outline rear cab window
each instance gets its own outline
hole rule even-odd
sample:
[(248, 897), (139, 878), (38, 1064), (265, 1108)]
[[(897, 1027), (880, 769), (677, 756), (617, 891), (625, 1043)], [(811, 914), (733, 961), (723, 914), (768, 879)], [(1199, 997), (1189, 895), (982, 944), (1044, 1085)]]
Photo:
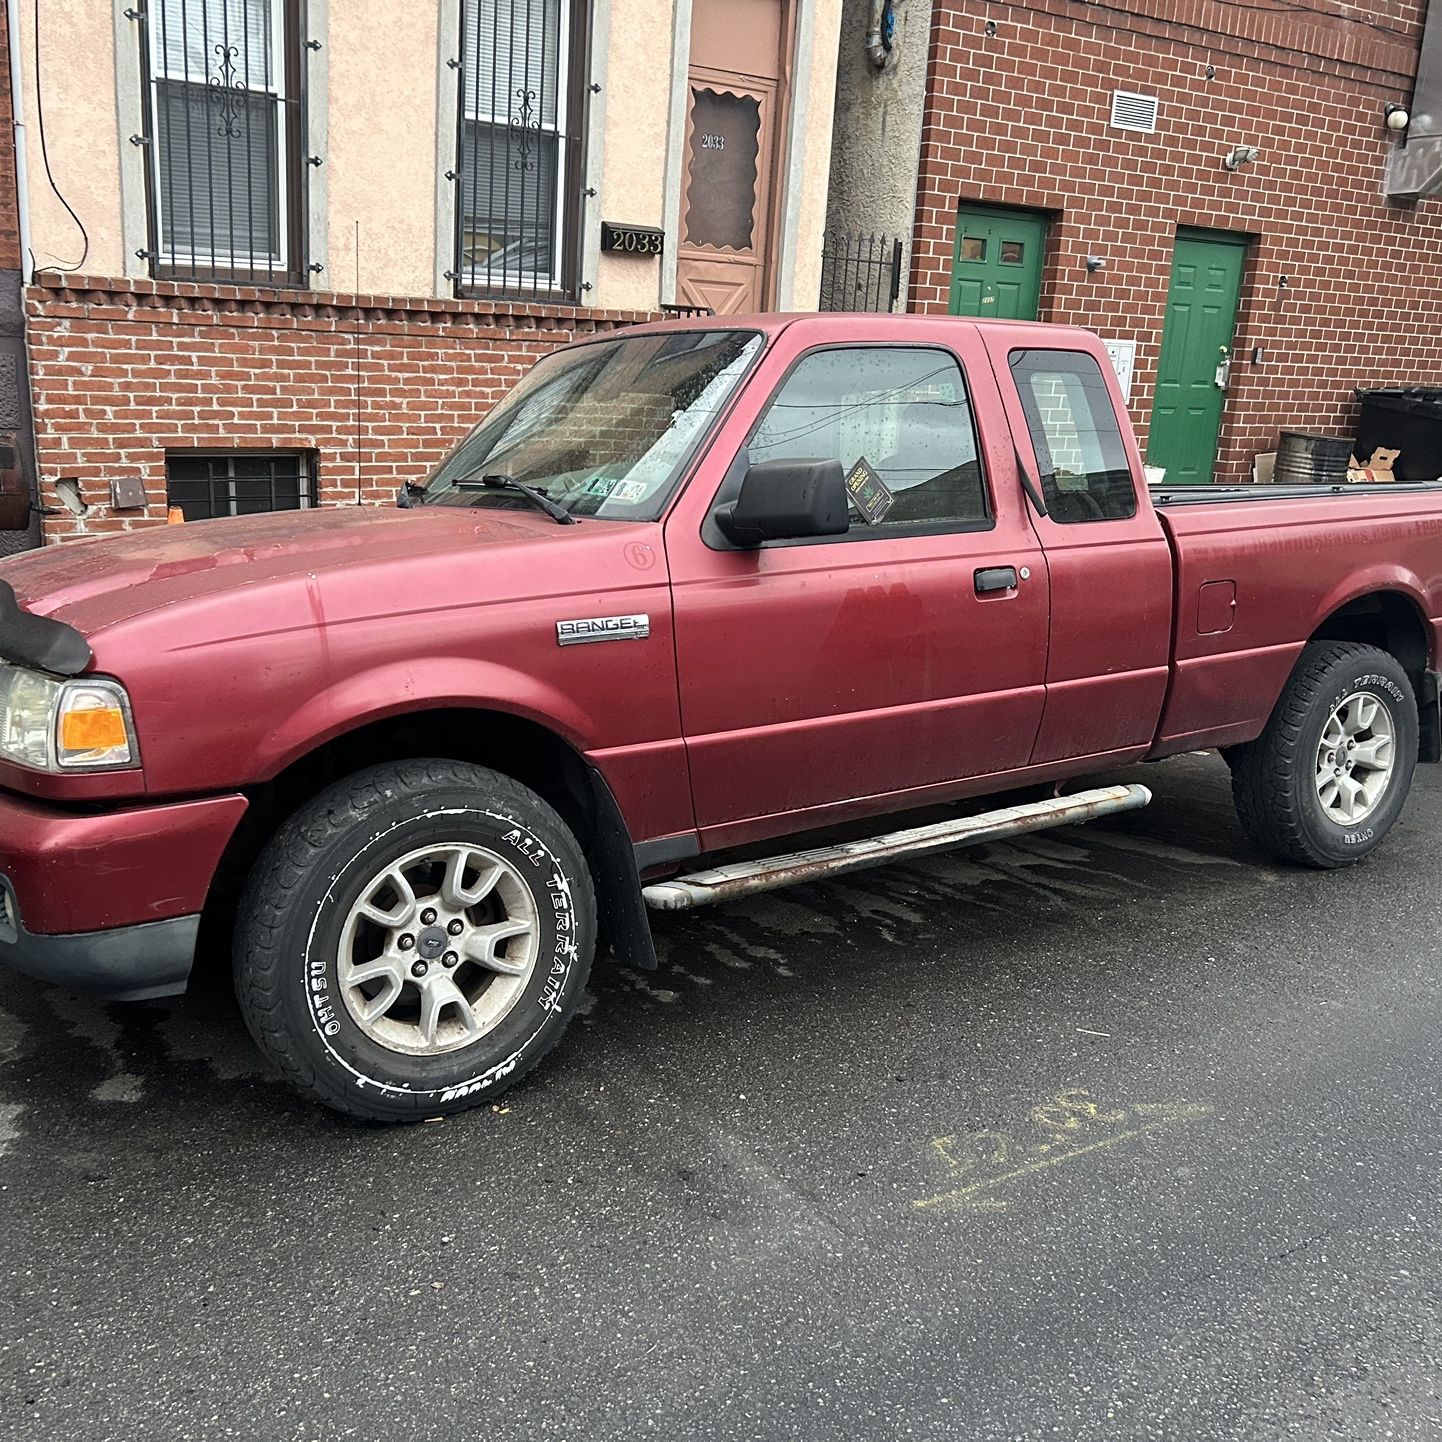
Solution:
[(836, 460), (849, 478), (863, 461), (880, 484), (868, 487), (863, 502), (851, 499), (852, 530), (830, 541), (864, 540), (912, 528), (938, 531), (988, 528), (993, 524), (982, 472), (971, 402), (959, 361), (950, 351), (927, 347), (876, 346), (827, 348), (810, 352), (797, 361), (771, 400), (746, 446), (750, 464), (776, 460)]
[(1050, 519), (1062, 525), (1128, 520), (1137, 514), (1137, 497), (1122, 431), (1103, 372), (1095, 358), (1087, 353), (1048, 349), (1012, 350), (1009, 363), (1038, 463), (1039, 480)]

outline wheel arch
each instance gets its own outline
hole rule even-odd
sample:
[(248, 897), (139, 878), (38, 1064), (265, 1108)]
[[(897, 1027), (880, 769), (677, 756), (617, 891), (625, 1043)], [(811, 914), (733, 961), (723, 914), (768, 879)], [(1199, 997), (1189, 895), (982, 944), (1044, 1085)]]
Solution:
[(1372, 645), (1391, 654), (1402, 666), (1412, 683), (1419, 709), (1419, 760), (1432, 763), (1442, 759), (1442, 716), (1439, 712), (1439, 694), (1433, 667), (1435, 650), (1432, 631), (1420, 602), (1410, 590), (1384, 588), (1366, 591), (1335, 607), (1315, 629), (1308, 641), (1351, 641)]
[(533, 790), (551, 805), (571, 828), (589, 863), (596, 889), (602, 943), (632, 967), (655, 969), (657, 962), (630, 833), (606, 778), (566, 737), (529, 717), (487, 707), (442, 706), (402, 712), (372, 719), (319, 741), (249, 792), (250, 808), (223, 855), (204, 911), (199, 955), (206, 954), (205, 936), (217, 941), (229, 932), (239, 891), (267, 842), (288, 817), (332, 783), (372, 764), (432, 756), (489, 766)]

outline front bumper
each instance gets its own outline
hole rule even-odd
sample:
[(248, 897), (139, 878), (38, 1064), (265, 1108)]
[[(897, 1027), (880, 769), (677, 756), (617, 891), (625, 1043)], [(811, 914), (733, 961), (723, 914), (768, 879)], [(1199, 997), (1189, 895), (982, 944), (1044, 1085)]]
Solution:
[(0, 793), (0, 964), (60, 984), (90, 988), (111, 996), (135, 999), (183, 991), (191, 965), (199, 921), (221, 858), (249, 804), (241, 794), (101, 812), (68, 811)]
[(200, 918), (198, 914), (95, 932), (47, 935), (28, 932), (19, 916), (13, 889), (5, 878), (0, 878), (0, 964), (52, 984), (81, 988), (116, 1000), (142, 1000), (184, 992), (192, 964)]

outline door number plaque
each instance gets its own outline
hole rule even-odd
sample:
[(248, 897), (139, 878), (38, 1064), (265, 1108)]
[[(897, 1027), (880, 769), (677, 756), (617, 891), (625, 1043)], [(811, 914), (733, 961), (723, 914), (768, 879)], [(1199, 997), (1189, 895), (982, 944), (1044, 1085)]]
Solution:
[(664, 246), (664, 231), (659, 228), (620, 224), (602, 220), (601, 228), (601, 252), (654, 256), (661, 256)]

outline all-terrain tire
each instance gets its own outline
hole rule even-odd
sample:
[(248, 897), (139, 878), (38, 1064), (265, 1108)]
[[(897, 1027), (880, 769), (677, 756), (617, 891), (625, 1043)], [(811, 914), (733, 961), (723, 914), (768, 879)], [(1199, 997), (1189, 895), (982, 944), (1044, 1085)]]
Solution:
[[(596, 940), (593, 884), (578, 842), (553, 808), (529, 789), (492, 769), (430, 758), (375, 766), (340, 781), (309, 802), (283, 825), (257, 861), (241, 901), (234, 937), (235, 984), (242, 1012), (255, 1040), (293, 1086), (317, 1101), (353, 1116), (385, 1121), (412, 1120), (454, 1112), (492, 1099), (524, 1077), (558, 1041), (582, 998)], [(524, 913), (528, 929), (519, 943), (482, 937), (479, 946), (516, 974), (498, 975), (449, 949), (444, 952), (446, 978), (475, 999), (475, 1009), (450, 1000), (432, 1014), (430, 1043), (408, 1049), (407, 996), (419, 1018), (426, 985), (409, 968), (441, 965), (447, 917), (463, 935), (455, 945), (471, 944), (471, 916), (510, 925), (499, 899), (447, 911), (438, 899), (446, 887), (443, 858), (463, 851), (451, 896), (468, 884), (480, 895), (482, 873), (503, 876), (513, 912)], [(388, 951), (392, 975), (362, 987), (340, 984), (356, 972), (341, 956), (363, 946)], [(379, 908), (378, 894), (401, 916), (411, 902), (415, 922), (373, 931), (362, 907)], [(470, 1040), (487, 986), (503, 986), (493, 1023)], [(435, 894), (441, 925), (420, 926), (428, 877), (442, 877)], [(410, 891), (410, 903), (384, 881), (399, 868)], [(365, 1015), (399, 984), (391, 1009), (376, 1020)], [(452, 1034), (445, 1050), (433, 1050), (447, 1026)], [(524, 949), (508, 962), (513, 943)]]
[[(1377, 648), (1352, 642), (1313, 642), (1305, 648), (1262, 735), (1251, 743), (1228, 749), (1235, 808), (1246, 834), (1257, 846), (1276, 857), (1319, 868), (1338, 868), (1363, 859), (1379, 846), (1399, 816), (1409, 791), (1418, 753), (1418, 714), (1413, 686), (1397, 658)], [(1378, 700), (1384, 708), (1393, 735), (1391, 770), (1368, 813), (1349, 823), (1329, 815), (1318, 786), (1325, 730), (1343, 702), (1356, 695)]]

